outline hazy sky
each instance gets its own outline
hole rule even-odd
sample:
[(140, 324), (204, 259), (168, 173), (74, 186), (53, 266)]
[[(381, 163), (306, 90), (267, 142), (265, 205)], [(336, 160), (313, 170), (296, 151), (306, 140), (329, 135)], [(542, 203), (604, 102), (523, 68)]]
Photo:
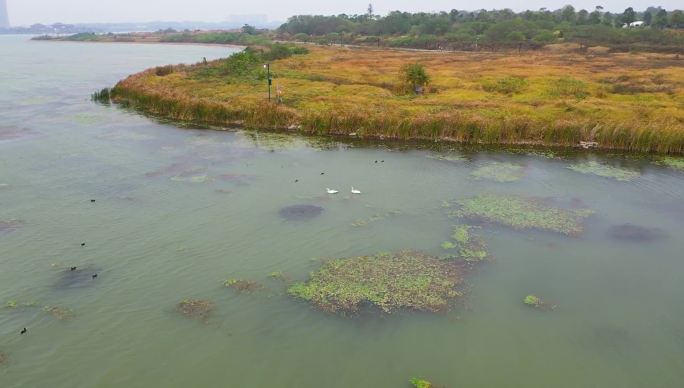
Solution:
[[(364, 13), (370, 0), (339, 0), (335, 1), (315, 0), (266, 0), (258, 1), (214, 0), (7, 0), (12, 25), (25, 25), (35, 23), (50, 23), (59, 21), (68, 23), (87, 22), (116, 22), (131, 21), (135, 22), (160, 20), (167, 21), (224, 21), (231, 15), (250, 14), (267, 14), (270, 20), (283, 20), (294, 14), (313, 14)], [(391, 10), (422, 11), (437, 11), (454, 9), (511, 8), (515, 10), (536, 9), (543, 7), (555, 9), (570, 3), (578, 9), (584, 8), (591, 10), (598, 4), (611, 11), (621, 11), (630, 6), (640, 10), (652, 5), (661, 6), (668, 9), (683, 8), (683, 0), (574, 0), (528, 0), (524, 2), (507, 0), (460, 1), (458, 0), (372, 0), (377, 14), (384, 14)]]

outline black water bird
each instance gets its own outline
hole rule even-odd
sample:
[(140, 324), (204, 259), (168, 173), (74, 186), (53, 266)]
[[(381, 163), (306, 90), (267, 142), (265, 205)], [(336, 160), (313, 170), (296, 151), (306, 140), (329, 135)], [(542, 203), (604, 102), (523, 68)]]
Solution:
[(376, 165), (378, 162), (378, 160), (375, 160)]
[(86, 245), (86, 243), (81, 243), (81, 247), (85, 247)]
[(77, 267), (75, 266), (73, 267), (72, 268), (71, 266), (70, 271), (72, 271), (72, 272), (77, 270)]
[(91, 203), (95, 203), (97, 201), (95, 199), (91, 199), (90, 201)]
[(20, 334), (22, 335), (26, 334), (28, 330), (26, 329), (28, 328), (23, 328), (23, 330), (21, 330)]
[(325, 172), (323, 172), (319, 175), (325, 175)]
[(295, 183), (298, 183), (300, 181), (297, 179), (296, 178)]
[(94, 279), (98, 278), (98, 274), (93, 274), (92, 277)]

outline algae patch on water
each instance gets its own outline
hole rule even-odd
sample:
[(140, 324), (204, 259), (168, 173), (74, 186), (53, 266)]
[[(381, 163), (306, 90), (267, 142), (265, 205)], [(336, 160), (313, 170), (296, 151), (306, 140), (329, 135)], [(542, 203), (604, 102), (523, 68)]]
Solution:
[(602, 164), (595, 161), (591, 161), (589, 162), (579, 163), (568, 166), (567, 168), (580, 173), (594, 175), (602, 177), (614, 179), (623, 182), (628, 182), (637, 179), (641, 174), (637, 171)]
[(316, 307), (326, 312), (348, 314), (358, 313), (363, 307), (369, 306), (388, 314), (401, 309), (431, 312), (440, 312), (448, 310), (451, 302), (460, 295), (456, 288), (462, 281), (462, 266), (457, 262), (444, 260), (417, 252), (405, 251), (396, 253), (381, 253), (376, 255), (337, 259), (329, 261), (318, 270), (312, 273), (308, 281), (290, 286), (287, 292), (292, 296), (308, 301)]
[(491, 180), (502, 183), (514, 182), (522, 178), (524, 174), (524, 168), (525, 167), (509, 163), (494, 162), (481, 167), (471, 173), (472, 177), (479, 180), (485, 179), (487, 180)]
[(668, 157), (664, 157), (659, 160), (656, 163), (662, 166), (664, 166), (679, 170), (683, 172), (684, 172), (684, 158)]
[(570, 235), (577, 235), (583, 231), (583, 220), (594, 212), (590, 210), (571, 210), (552, 207), (545, 204), (540, 201), (514, 196), (486, 194), (457, 201), (458, 209), (449, 213), (454, 217), (460, 217), (482, 222), (490, 222), (518, 229), (532, 229), (550, 231)]
[(176, 309), (177, 312), (186, 317), (191, 318), (198, 319), (202, 321), (206, 321), (214, 310), (215, 306), (214, 302), (209, 300), (197, 299), (185, 299), (177, 304)]
[(454, 230), (452, 237), (453, 242), (449, 241), (443, 243), (442, 248), (446, 250), (457, 249), (460, 258), (468, 262), (474, 262), (483, 260), (488, 257), (487, 247), (483, 239), (478, 235), (471, 232), (478, 227), (467, 225), (457, 225)]
[(233, 279), (224, 281), (224, 286), (232, 289), (238, 292), (243, 293), (249, 293), (263, 289), (263, 285), (257, 282), (239, 279)]

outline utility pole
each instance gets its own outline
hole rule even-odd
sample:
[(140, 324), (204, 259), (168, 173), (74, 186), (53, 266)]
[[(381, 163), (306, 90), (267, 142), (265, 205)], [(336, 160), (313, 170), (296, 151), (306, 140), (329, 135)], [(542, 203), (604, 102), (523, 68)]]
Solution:
[(268, 97), (269, 103), (271, 100), (271, 94), (272, 80), (270, 70), (270, 63), (268, 63), (264, 65), (264, 67), (267, 71), (267, 75), (268, 91)]

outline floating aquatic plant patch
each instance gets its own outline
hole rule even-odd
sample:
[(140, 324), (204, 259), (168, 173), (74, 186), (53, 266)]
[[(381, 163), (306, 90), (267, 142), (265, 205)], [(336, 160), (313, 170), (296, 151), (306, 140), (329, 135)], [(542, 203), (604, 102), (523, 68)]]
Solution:
[(262, 289), (263, 285), (257, 282), (239, 279), (232, 279), (224, 281), (224, 286), (232, 289), (241, 293), (250, 293)]
[(481, 222), (490, 222), (518, 229), (532, 229), (550, 231), (570, 235), (577, 235), (583, 231), (583, 220), (594, 212), (586, 209), (570, 210), (552, 207), (545, 204), (541, 201), (512, 196), (485, 194), (457, 201), (458, 209), (450, 212), (450, 216), (465, 218)]
[(0, 366), (1, 366), (5, 365), (9, 363), (9, 357), (6, 353), (2, 352), (0, 352)]
[(479, 235), (473, 233), (472, 231), (478, 227), (467, 225), (457, 225), (452, 236), (453, 241), (448, 241), (442, 244), (443, 249), (448, 250), (457, 249), (458, 251), (459, 257), (468, 262), (474, 262), (483, 260), (487, 258), (488, 254), (485, 242)]
[(396, 211), (392, 210), (394, 211), (389, 211), (375, 214), (368, 218), (355, 220), (352, 224), (353, 227), (364, 227), (368, 225), (385, 219), (394, 216), (402, 214), (400, 211)]
[(189, 318), (198, 319), (203, 321), (207, 320), (215, 308), (215, 303), (209, 300), (197, 299), (185, 299), (178, 303), (176, 307), (176, 311), (182, 315)]
[(64, 307), (58, 306), (45, 306), (42, 310), (49, 314), (55, 318), (59, 320), (69, 320), (75, 318), (75, 313), (70, 309)]
[(516, 181), (522, 178), (524, 174), (524, 167), (522, 166), (506, 163), (494, 162), (479, 168), (471, 173), (471, 176), (476, 179), (485, 179), (503, 183)]
[(658, 228), (651, 228), (630, 224), (614, 225), (610, 230), (610, 234), (613, 239), (624, 241), (643, 242), (651, 242), (666, 238), (664, 231)]
[(668, 157), (662, 157), (657, 163), (657, 164), (668, 167), (676, 169), (684, 172), (684, 158)]
[(616, 181), (628, 182), (638, 178), (641, 174), (637, 171), (602, 164), (595, 161), (591, 161), (589, 162), (579, 163), (568, 166), (569, 169), (580, 173), (594, 175), (602, 177), (615, 179)]
[(292, 221), (312, 219), (318, 216), (323, 212), (324, 208), (314, 205), (301, 204), (299, 205), (294, 205), (282, 208), (279, 212), (280, 215), (283, 219)]
[(432, 383), (424, 379), (418, 378), (412, 378), (410, 381), (411, 385), (415, 388), (432, 388), (434, 387)]
[(524, 298), (523, 303), (528, 306), (537, 309), (545, 311), (555, 310), (558, 307), (543, 300), (539, 297), (534, 295), (529, 295)]
[(312, 273), (308, 281), (294, 284), (288, 288), (288, 293), (293, 296), (308, 301), (316, 307), (326, 312), (346, 314), (356, 314), (363, 307), (367, 306), (375, 308), (387, 314), (402, 309), (432, 312), (440, 312), (448, 310), (451, 301), (461, 295), (456, 288), (462, 281), (462, 266), (457, 262), (444, 260), (417, 252), (405, 251), (396, 253), (383, 253), (370, 256), (364, 256), (331, 260), (322, 266), (319, 270)]

